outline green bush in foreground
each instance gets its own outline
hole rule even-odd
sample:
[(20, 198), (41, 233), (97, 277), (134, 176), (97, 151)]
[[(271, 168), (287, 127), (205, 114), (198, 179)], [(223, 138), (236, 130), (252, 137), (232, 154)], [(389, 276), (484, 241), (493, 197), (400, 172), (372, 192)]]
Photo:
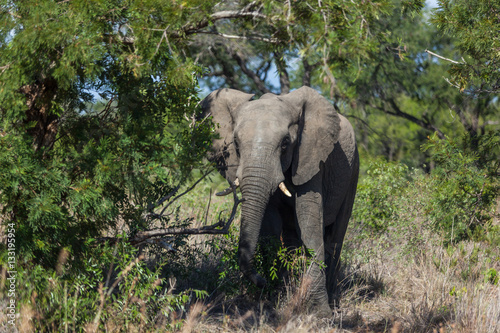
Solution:
[[(189, 177), (190, 171), (203, 165), (203, 158), (211, 140), (210, 120), (205, 120), (202, 127), (196, 120), (198, 95), (196, 76), (202, 70), (188, 59), (181, 59), (178, 54), (183, 38), (164, 44), (162, 34), (152, 33), (150, 29), (164, 29), (164, 23), (177, 15), (179, 8), (157, 1), (148, 2), (132, 1), (127, 3), (108, 1), (89, 2), (75, 1), (43, 1), (18, 3), (2, 2), (0, 14), (0, 56), (2, 63), (0, 86), (0, 203), (2, 219), (14, 224), (16, 231), (16, 253), (19, 262), (41, 264), (46, 268), (55, 266), (58, 254), (65, 247), (77, 261), (86, 250), (85, 240), (111, 230), (126, 230), (131, 234), (148, 226), (146, 215), (157, 202)], [(200, 15), (201, 8), (183, 10), (183, 20)]]

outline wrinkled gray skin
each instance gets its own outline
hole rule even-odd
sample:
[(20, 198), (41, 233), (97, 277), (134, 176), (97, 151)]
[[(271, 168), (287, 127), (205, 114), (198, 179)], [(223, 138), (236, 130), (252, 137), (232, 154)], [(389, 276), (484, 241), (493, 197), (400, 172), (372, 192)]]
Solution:
[[(313, 310), (322, 315), (331, 315), (329, 302), (337, 284), (336, 278), (343, 240), (351, 213), (357, 185), (359, 161), (353, 128), (345, 117), (336, 113), (331, 104), (314, 90), (308, 87), (303, 87), (286, 95), (278, 96), (269, 93), (254, 101), (253, 95), (230, 89), (221, 89), (213, 92), (201, 102), (205, 115), (211, 113), (215, 123), (219, 123), (220, 139), (214, 141), (212, 158), (217, 161), (221, 173), (231, 184), (238, 177), (243, 200), (241, 211), (241, 230), (238, 254), (240, 267), (245, 276), (258, 286), (263, 287), (267, 281), (254, 271), (253, 262), (256, 246), (260, 235), (273, 235), (281, 238), (286, 246), (296, 247), (303, 245), (315, 251), (318, 260), (326, 262), (326, 270), (314, 265), (309, 272), (311, 283), (310, 303)], [(283, 180), (293, 196), (288, 198), (277, 186)]]

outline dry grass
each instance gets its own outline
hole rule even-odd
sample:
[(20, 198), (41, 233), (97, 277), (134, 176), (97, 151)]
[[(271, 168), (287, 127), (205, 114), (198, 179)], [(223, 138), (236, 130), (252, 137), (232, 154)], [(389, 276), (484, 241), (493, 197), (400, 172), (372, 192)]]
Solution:
[[(483, 273), (486, 261), (474, 254), (482, 252), (478, 248), (481, 244), (470, 242), (464, 243), (462, 248), (451, 252), (429, 241), (416, 253), (400, 253), (403, 247), (388, 247), (372, 258), (361, 257), (347, 260), (344, 271), (345, 276), (342, 292), (340, 306), (334, 310), (330, 319), (319, 319), (306, 313), (305, 301), (307, 292), (307, 280), (298, 286), (288, 285), (281, 294), (281, 301), (273, 311), (272, 304), (266, 306), (265, 301), (253, 303), (247, 299), (243, 298), (232, 304), (226, 300), (220, 300), (219, 308), (226, 308), (223, 312), (211, 312), (208, 308), (208, 316), (198, 317), (198, 308), (192, 310), (194, 316), (199, 318), (194, 331), (219, 332), (485, 332), (500, 332), (500, 290), (498, 285), (494, 285), (486, 281)], [(186, 320), (187, 325), (193, 332), (193, 321)], [(500, 263), (492, 263), (495, 269), (500, 270)], [(370, 244), (379, 248), (382, 244)]]
[(487, 243), (468, 241), (445, 248), (441, 238), (419, 217), (424, 215), (419, 205), (408, 209), (397, 227), (392, 227), (382, 235), (369, 237), (361, 224), (352, 223), (345, 241), (344, 254), (343, 281), (339, 306), (333, 311), (330, 319), (319, 319), (307, 313), (305, 304), (308, 282), (304, 281), (295, 285), (289, 282), (275, 299), (251, 299), (245, 296), (235, 299), (220, 298), (206, 307), (206, 315), (199, 318), (195, 331), (218, 332), (483, 332), (500, 332), (500, 286), (487, 280), (485, 273), (489, 268), (500, 272), (500, 249)]

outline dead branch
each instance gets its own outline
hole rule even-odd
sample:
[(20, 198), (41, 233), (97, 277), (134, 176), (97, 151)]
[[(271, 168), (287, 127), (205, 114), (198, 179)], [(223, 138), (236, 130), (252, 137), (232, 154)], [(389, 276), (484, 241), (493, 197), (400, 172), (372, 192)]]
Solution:
[[(169, 235), (182, 235), (221, 234), (228, 234), (231, 225), (236, 215), (238, 206), (244, 200), (238, 198), (235, 184), (231, 184), (233, 191), (233, 195), (234, 203), (229, 218), (226, 220), (221, 219), (221, 212), (219, 215), (218, 222), (209, 226), (205, 226), (198, 228), (185, 228), (181, 227), (165, 228), (151, 230), (139, 231), (134, 235), (127, 239), (112, 237), (102, 237), (97, 239), (99, 243), (106, 242), (113, 244), (117, 243), (120, 241), (127, 241), (133, 245), (137, 246), (148, 243), (160, 244), (162, 247), (169, 246), (160, 238)], [(204, 178), (211, 172), (208, 172), (201, 177), (196, 183), (187, 190), (180, 194), (170, 201), (167, 207), (177, 199), (190, 191)], [(148, 217), (159, 218), (164, 215), (160, 214), (149, 214)], [(163, 213), (166, 208), (161, 211)]]
[(428, 50), (425, 50), (425, 52), (440, 59), (450, 62), (454, 64), (460, 64), (462, 65), (466, 63), (464, 62), (458, 62), (444, 57), (432, 52)]
[[(241, 10), (235, 11), (222, 11), (211, 14), (209, 18), (203, 19), (196, 23), (189, 23), (185, 25), (178, 31), (174, 31), (168, 34), (173, 38), (179, 38), (200, 32), (199, 30), (205, 28), (214, 22), (226, 19), (235, 19), (248, 17), (255, 18), (263, 19), (267, 19), (266, 15), (262, 14), (258, 11), (252, 11), (251, 8), (256, 4), (253, 2)], [(149, 29), (151, 30), (155, 30), (166, 31), (160, 29)]]
[(150, 214), (150, 217), (157, 218), (161, 218), (166, 210), (171, 204), (184, 195), (189, 192), (199, 183), (213, 171), (211, 170), (207, 171), (209, 172), (204, 173), (202, 177), (196, 181), (193, 185), (183, 192), (172, 199), (162, 210), (160, 214)]
[(228, 50), (232, 57), (238, 64), (244, 74), (252, 80), (256, 85), (259, 90), (263, 93), (269, 93), (271, 92), (266, 86), (264, 82), (260, 79), (256, 73), (246, 66), (248, 62), (243, 53), (238, 51)]
[(276, 38), (267, 38), (269, 37), (254, 35), (256, 36), (247, 36), (231, 35), (214, 31), (198, 31), (198, 33), (203, 34), (208, 34), (217, 36), (228, 39), (229, 39), (252, 40), (265, 42), (273, 44), (278, 44), (279, 40)]

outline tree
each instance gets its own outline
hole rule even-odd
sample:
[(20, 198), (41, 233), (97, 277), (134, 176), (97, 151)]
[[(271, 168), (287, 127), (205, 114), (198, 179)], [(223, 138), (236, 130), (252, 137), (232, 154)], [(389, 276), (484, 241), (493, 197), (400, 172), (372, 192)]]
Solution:
[(443, 57), (440, 58), (450, 63), (450, 84), (467, 94), (474, 95), (494, 94), (500, 92), (500, 55), (498, 51), (500, 47), (500, 41), (497, 37), (500, 26), (500, 4), (496, 1), (491, 0), (483, 1), (478, 0), (470, 1), (459, 0), (459, 1), (440, 0), (432, 16), (432, 21), (443, 34), (455, 38), (455, 44), (459, 52), (454, 60)]
[[(286, 23), (288, 43), (284, 44), (269, 30), (269, 25), (263, 26), (255, 23), (251, 26), (227, 25), (221, 21), (213, 25), (206, 34), (197, 36), (191, 45), (192, 56), (209, 69), (204, 81), (211, 90), (224, 86), (261, 94), (269, 92), (283, 93), (302, 85), (313, 86), (332, 99), (338, 109), (358, 120), (358, 127), (362, 133), (360, 141), (372, 154), (386, 156), (389, 160), (402, 159), (413, 165), (423, 165), (427, 158), (425, 153), (415, 153), (431, 133), (436, 132), (440, 138), (459, 132), (481, 135), (494, 128), (498, 105), (494, 96), (480, 99), (469, 98), (452, 88), (443, 78), (450, 63), (425, 53), (426, 49), (450, 57), (455, 57), (458, 51), (452, 36), (438, 34), (435, 28), (428, 24), (428, 13), (422, 15), (417, 13), (423, 4), (418, 2), (380, 2), (369, 5), (361, 3), (328, 1), (315, 4), (305, 4), (309, 11), (294, 3), (286, 3), (283, 12), (289, 19)], [(278, 72), (279, 80), (271, 80), (272, 72)]]
[(449, 64), (444, 60), (435, 58), (424, 52), (428, 50), (451, 57), (457, 53), (454, 37), (439, 34), (433, 26), (428, 24), (426, 15), (419, 15), (412, 17), (403, 17), (399, 14), (402, 9), (395, 7), (393, 13), (380, 19), (374, 27), (379, 40), (379, 49), (372, 53), (364, 67), (354, 79), (345, 75), (338, 78), (339, 86), (339, 98), (347, 102), (349, 112), (362, 121), (357, 122), (363, 134), (361, 141), (374, 155), (384, 155), (391, 159), (401, 159), (412, 165), (421, 165), (426, 162), (426, 155), (415, 153), (434, 131), (442, 140), (446, 135), (455, 136), (460, 133), (467, 133), (472, 136), (485, 134), (491, 127), (498, 113), (499, 107), (497, 99), (492, 96), (476, 99), (464, 95), (449, 85), (444, 79)]
[(59, 251), (66, 247), (77, 260), (85, 250), (91, 239), (106, 230), (125, 230), (131, 235), (153, 223), (168, 224), (174, 222), (165, 217), (154, 219), (154, 212), (189, 177), (191, 169), (204, 167), (203, 157), (211, 139), (211, 127), (208, 119), (197, 121), (197, 83), (195, 77), (200, 70), (191, 59), (181, 56), (189, 37), (217, 20), (230, 19), (244, 19), (261, 15), (247, 7), (237, 11), (217, 11), (212, 1), (186, 1), (181, 3), (158, 1), (57, 1), (22, 2), (4, 1), (0, 2), (0, 112), (1, 116), (0, 131), (0, 206), (7, 222), (15, 224), (18, 253), (22, 258), (53, 267)]
[[(205, 82), (211, 90), (223, 86), (261, 94), (269, 92), (278, 93), (286, 93), (291, 89), (304, 85), (311, 86), (313, 75), (323, 78), (335, 86), (335, 78), (331, 71), (353, 70), (362, 60), (369, 56), (370, 50), (377, 47), (377, 41), (371, 33), (372, 26), (381, 15), (388, 12), (392, 6), (390, 2), (384, 0), (365, 2), (328, 0), (324, 1), (304, 1), (266, 2), (256, 5), (269, 20), (239, 21), (229, 23), (223, 20), (216, 22), (206, 31), (196, 37), (190, 47), (191, 57), (197, 59), (199, 63), (208, 68)], [(279, 76), (278, 86), (270, 77), (274, 70)], [(413, 9), (421, 5), (422, 1), (408, 1)], [(297, 76), (296, 71), (301, 71)]]

